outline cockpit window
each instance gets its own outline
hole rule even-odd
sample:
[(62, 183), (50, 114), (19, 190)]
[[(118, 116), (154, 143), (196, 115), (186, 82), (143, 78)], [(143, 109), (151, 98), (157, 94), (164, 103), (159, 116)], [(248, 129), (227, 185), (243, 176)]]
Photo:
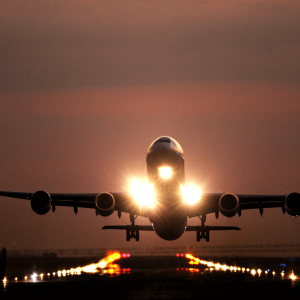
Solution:
[(165, 139), (160, 139), (155, 142), (154, 145), (157, 145), (155, 144), (166, 142), (167, 143), (171, 143), (170, 139), (164, 138)]
[[(175, 140), (167, 136), (162, 136), (154, 141), (150, 146), (148, 150), (148, 154), (149, 153), (153, 150), (155, 150), (151, 147), (158, 145), (164, 146), (164, 145), (169, 147), (173, 150), (183, 155), (183, 151), (179, 143)], [(166, 144), (160, 144), (162, 143), (168, 143)]]

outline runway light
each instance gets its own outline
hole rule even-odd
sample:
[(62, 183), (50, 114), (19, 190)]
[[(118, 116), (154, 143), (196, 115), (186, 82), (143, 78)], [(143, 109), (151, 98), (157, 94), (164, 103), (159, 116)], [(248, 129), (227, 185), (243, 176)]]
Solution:
[(3, 280), (3, 284), (4, 290), (6, 287), (7, 283), (7, 279), (5, 276)]
[(200, 200), (201, 196), (201, 191), (195, 186), (189, 185), (187, 186), (181, 186), (181, 190), (183, 198), (186, 203), (191, 205), (195, 204)]
[(19, 279), (16, 277), (13, 279), (16, 281)]
[[(252, 269), (243, 267), (243, 268), (236, 266), (229, 266), (225, 264), (216, 263), (209, 261), (202, 260), (196, 257), (189, 253), (185, 254), (185, 255), (181, 254), (180, 256), (184, 256), (191, 261), (188, 263), (192, 265), (199, 264), (205, 265), (209, 268), (205, 268), (204, 271), (210, 271), (214, 270), (218, 271), (220, 270), (224, 271), (228, 270), (236, 272), (236, 271), (249, 272), (254, 277), (257, 273), (260, 277), (263, 271), (260, 269)], [(289, 277), (295, 281), (296, 277), (293, 272)], [(269, 271), (270, 273), (270, 268), (264, 271), (267, 275)], [(281, 275), (283, 280), (284, 275), (285, 275), (284, 271), (282, 271)], [(272, 273), (274, 277), (276, 275), (275, 271), (273, 271)], [(178, 256), (177, 253), (176, 256)]]
[(172, 177), (172, 168), (167, 166), (163, 166), (158, 168), (159, 172), (159, 176), (164, 179), (168, 179)]
[(297, 279), (297, 276), (293, 274), (295, 273), (292, 271), (292, 273), (289, 277), (290, 279), (294, 281), (295, 280)]
[(31, 275), (31, 279), (35, 282), (38, 276), (36, 273), (34, 273)]

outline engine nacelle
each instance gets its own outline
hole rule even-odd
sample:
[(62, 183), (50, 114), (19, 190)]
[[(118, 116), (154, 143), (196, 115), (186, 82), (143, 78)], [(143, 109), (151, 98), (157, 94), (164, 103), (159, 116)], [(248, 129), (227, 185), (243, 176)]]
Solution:
[(223, 215), (227, 217), (232, 217), (237, 214), (240, 210), (240, 206), (238, 197), (236, 195), (227, 193), (228, 194), (224, 194), (220, 197), (219, 204), (219, 209), (222, 214)]
[(31, 195), (31, 207), (34, 212), (40, 215), (43, 215), (47, 213), (51, 208), (51, 197), (49, 193), (45, 191), (37, 191)]
[(294, 193), (291, 193), (286, 196), (284, 206), (285, 210), (289, 215), (294, 216), (299, 216), (300, 214), (300, 194), (296, 192), (292, 192)]
[(96, 212), (102, 216), (107, 216), (111, 215), (114, 211), (115, 205), (115, 199), (113, 195), (109, 193), (102, 193), (97, 195), (95, 200)]

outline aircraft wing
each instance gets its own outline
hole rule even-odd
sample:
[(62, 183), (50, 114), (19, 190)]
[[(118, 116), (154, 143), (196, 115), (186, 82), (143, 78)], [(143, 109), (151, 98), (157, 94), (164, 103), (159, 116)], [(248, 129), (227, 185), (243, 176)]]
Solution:
[[(75, 212), (77, 212), (79, 208), (87, 208), (96, 209), (96, 198), (100, 193), (48, 193), (43, 191), (39, 191), (35, 193), (27, 193), (19, 192), (0, 191), (0, 196), (23, 199), (31, 200), (34, 194), (39, 193), (44, 193), (39, 195), (39, 197), (43, 197), (49, 195), (50, 206), (54, 212), (56, 206), (73, 207)], [(133, 199), (130, 194), (125, 192), (121, 193), (107, 193), (112, 195), (115, 201), (114, 211), (117, 211), (129, 213), (140, 216), (146, 216), (146, 211), (141, 210), (139, 206)]]
[[(258, 209), (261, 215), (262, 215), (264, 208), (274, 208), (278, 207), (282, 209), (284, 213), (285, 207), (285, 202), (287, 195), (260, 195), (238, 194), (226, 194), (232, 196), (232, 201), (235, 201), (235, 195), (238, 200), (238, 207), (235, 212), (240, 215), (242, 210), (254, 209)], [(217, 193), (206, 193), (203, 194), (199, 203), (189, 210), (188, 217), (193, 217), (205, 214), (215, 213), (218, 214), (221, 209), (219, 204), (221, 197), (225, 194)]]
[[(232, 199), (230, 200), (238, 199), (238, 206), (232, 215), (225, 211), (225, 215), (220, 207), (220, 200), (224, 194), (218, 193), (204, 193), (197, 204), (187, 208), (187, 217), (191, 218), (206, 214), (215, 213), (217, 217), (220, 211), (225, 216), (231, 217), (237, 213), (240, 215), (242, 210), (253, 209), (258, 209), (262, 216), (264, 208), (281, 208), (284, 213), (286, 209), (289, 214), (294, 215), (300, 215), (300, 195), (296, 193), (292, 193), (288, 195), (270, 195), (228, 194)], [(73, 207), (76, 214), (79, 208), (89, 208), (97, 210), (96, 203), (96, 197), (101, 194), (95, 193), (49, 193), (42, 191), (31, 193), (0, 191), (0, 196), (31, 200), (36, 193), (44, 193), (44, 196), (47, 196), (48, 210), (39, 214), (44, 214), (50, 210), (51, 207), (54, 212), (57, 205), (58, 206)], [(103, 193), (100, 195), (109, 194), (113, 196), (115, 202), (113, 208), (108, 215), (114, 211), (129, 213), (138, 216), (148, 217), (148, 210), (140, 207), (128, 192), (123, 192), (119, 193)], [(295, 194), (297, 202), (296, 206), (291, 208), (286, 205), (286, 200), (291, 194)], [(38, 212), (32, 207), (35, 212)]]

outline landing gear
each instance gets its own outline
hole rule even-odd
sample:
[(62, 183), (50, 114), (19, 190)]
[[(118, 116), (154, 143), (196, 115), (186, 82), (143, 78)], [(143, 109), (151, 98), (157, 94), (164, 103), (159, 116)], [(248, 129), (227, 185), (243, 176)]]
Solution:
[(136, 217), (135, 218), (133, 214), (130, 214), (130, 217), (131, 225), (127, 225), (126, 228), (126, 241), (130, 241), (131, 238), (133, 238), (137, 241), (139, 241), (139, 225), (135, 225), (135, 221)]
[(200, 242), (201, 239), (205, 239), (207, 243), (208, 241), (209, 243), (209, 226), (201, 225), (202, 226), (197, 226), (197, 231), (196, 229), (197, 237), (197, 242)]
[(197, 242), (200, 242), (201, 239), (205, 239), (207, 243), (208, 241), (209, 243), (209, 226), (205, 226), (204, 224), (206, 221), (206, 214), (199, 216), (199, 218), (201, 221), (201, 226), (197, 226), (196, 232), (197, 236)]

